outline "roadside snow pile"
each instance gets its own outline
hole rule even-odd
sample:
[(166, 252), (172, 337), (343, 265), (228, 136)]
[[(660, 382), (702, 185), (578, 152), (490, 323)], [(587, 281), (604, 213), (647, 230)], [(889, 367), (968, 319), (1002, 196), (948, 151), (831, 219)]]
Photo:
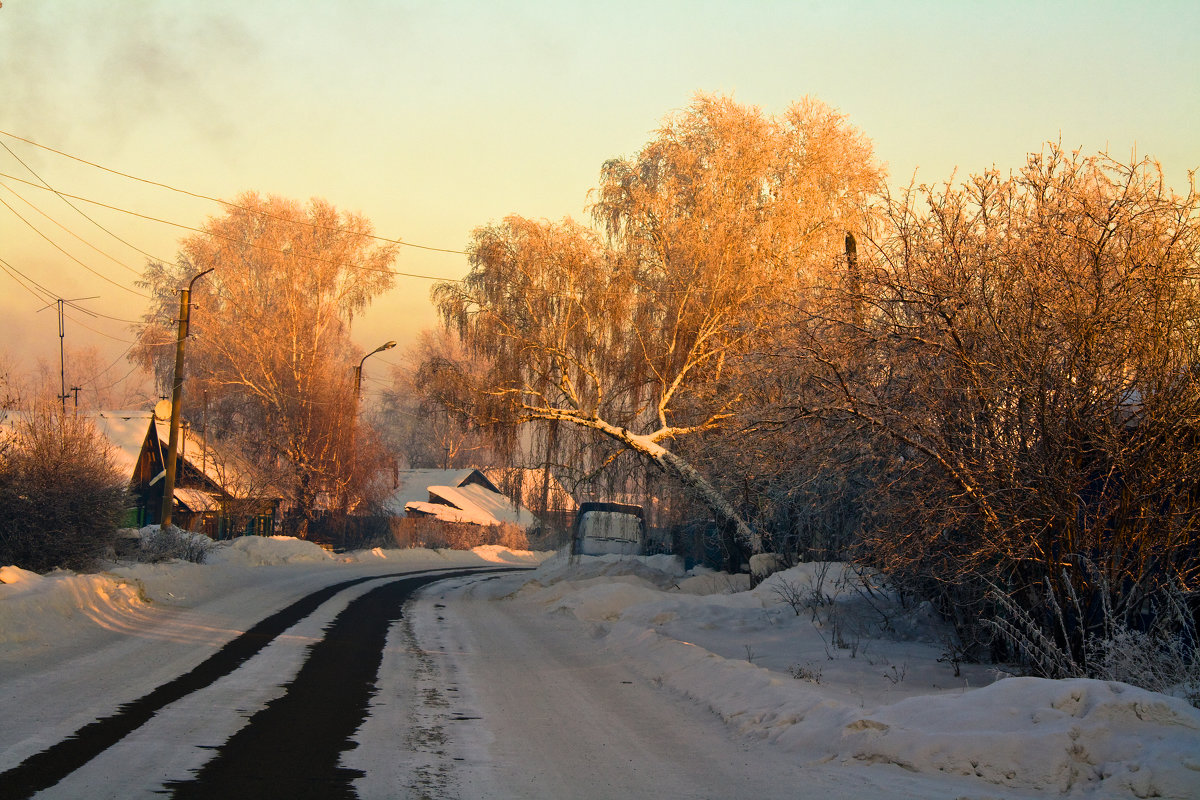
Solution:
[[(238, 610), (245, 618), (235, 623), (227, 619), (228, 611), (220, 611), (222, 631), (229, 625), (248, 625), (302, 593), (351, 576), (476, 566), (534, 566), (552, 554), (487, 547), (472, 551), (379, 549), (334, 556), (311, 542), (283, 536), (244, 536), (229, 542), (208, 543), (207, 558), (200, 564), (179, 560), (114, 564), (103, 574), (80, 574), (64, 571), (42, 575), (14, 566), (0, 566), (0, 664), (27, 664), (34, 657), (50, 659), (63, 648), (94, 647), (117, 636), (142, 633), (151, 626), (168, 624), (174, 615), (240, 593), (252, 604)], [(158, 536), (157, 526), (137, 532), (138, 538), (152, 539)], [(197, 533), (175, 537), (186, 542)], [(264, 566), (272, 577), (261, 574)]]
[(1012, 787), (1053, 789), (1063, 793), (1094, 789), (1110, 796), (1129, 794), (1136, 797), (1195, 797), (1200, 788), (1200, 713), (1183, 700), (1122, 684), (1080, 679), (1055, 681), (1035, 678), (1010, 678), (960, 696), (914, 697), (882, 708), (850, 723), (843, 730), (843, 753), (857, 759), (979, 777), (990, 782)]
[(405, 566), (439, 568), (451, 566), (477, 566), (493, 564), (534, 567), (552, 556), (554, 552), (514, 550), (498, 545), (485, 545), (466, 550), (413, 548), (399, 549), (375, 548), (350, 552), (334, 557), (339, 561), (347, 563), (375, 563), (386, 561), (392, 566)]
[(211, 563), (240, 564), (251, 566), (274, 566), (286, 564), (313, 563), (327, 562), (331, 560), (331, 554), (312, 542), (286, 536), (242, 536), (229, 543), (220, 543), (208, 553), (207, 561)]
[(144, 616), (148, 601), (137, 584), (109, 574), (78, 575), (70, 572), (55, 572), (44, 576), (13, 566), (0, 567), (0, 644), (51, 642), (72, 635), (82, 627), (92, 628), (98, 626), (110, 629), (130, 629)]
[(1122, 684), (1098, 681), (1015, 678), (980, 665), (955, 664), (950, 634), (925, 604), (904, 608), (869, 575), (858, 574), (841, 564), (804, 564), (772, 575), (751, 591), (731, 592), (732, 577), (704, 571), (685, 577), (680, 566), (635, 557), (579, 558), (578, 564), (555, 558), (531, 573), (517, 595), (551, 613), (570, 613), (605, 635), (604, 641), (650, 680), (703, 702), (742, 734), (765, 738), (809, 761), (894, 764), (910, 771), (970, 776), (1015, 790), (1040, 790), (1105, 797), (1195, 797), (1200, 795), (1200, 712), (1182, 700)]
[(544, 561), (554, 553), (523, 550), (514, 550), (498, 545), (483, 545), (472, 548), (469, 552), (484, 562), (525, 566), (536, 566)]

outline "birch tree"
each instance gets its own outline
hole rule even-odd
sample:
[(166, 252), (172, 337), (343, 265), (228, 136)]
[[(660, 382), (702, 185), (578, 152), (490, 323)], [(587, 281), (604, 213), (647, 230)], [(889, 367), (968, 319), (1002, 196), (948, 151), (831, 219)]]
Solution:
[(391, 285), (395, 245), (377, 243), (370, 222), (358, 214), (340, 212), (323, 200), (314, 199), (306, 206), (291, 200), (248, 193), (240, 196), (225, 215), (209, 219), (202, 232), (183, 241), (176, 264), (149, 263), (143, 281), (157, 299), (139, 330), (139, 343), (131, 356), (153, 369), (160, 386), (170, 386), (178, 302), (175, 291), (192, 277), (211, 267), (214, 271), (195, 284), (186, 367), (185, 406), (194, 418), (207, 407), (207, 424), (215, 434), (236, 439), (242, 452), (280, 473), (290, 501), (301, 517), (301, 533), (313, 518), (322, 499), (328, 504), (348, 493), (355, 473), (353, 365), (360, 356), (348, 337), (353, 317)]
[(593, 430), (656, 464), (712, 509), (719, 521), (754, 553), (762, 550), (761, 537), (695, 467), (669, 446), (674, 440), (720, 429), (744, 402), (739, 386), (746, 356), (769, 342), (815, 271), (822, 270), (841, 245), (845, 227), (858, 224), (865, 199), (882, 178), (867, 141), (839, 115), (815, 101), (804, 100), (776, 118), (724, 98), (700, 96), (686, 110), (668, 118), (652, 140), (634, 158), (610, 160), (603, 166), (592, 212), (596, 229), (568, 220), (557, 223), (514, 217), (476, 230), (469, 246), (471, 269), (463, 281), (435, 286), (434, 298), (445, 321), (493, 365), (475, 413), (481, 418), (514, 422), (545, 421)]

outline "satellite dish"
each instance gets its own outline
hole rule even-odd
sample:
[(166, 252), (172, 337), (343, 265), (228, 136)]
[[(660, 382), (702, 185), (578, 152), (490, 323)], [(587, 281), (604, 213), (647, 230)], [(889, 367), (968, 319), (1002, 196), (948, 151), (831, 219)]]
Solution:
[(162, 399), (154, 406), (154, 415), (156, 419), (163, 421), (170, 421), (172, 410), (172, 404), (170, 400)]

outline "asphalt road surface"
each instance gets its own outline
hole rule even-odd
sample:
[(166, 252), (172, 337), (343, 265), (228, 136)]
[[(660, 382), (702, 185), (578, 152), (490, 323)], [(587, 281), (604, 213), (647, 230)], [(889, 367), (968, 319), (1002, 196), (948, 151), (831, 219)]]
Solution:
[(257, 623), (187, 671), (42, 748), (0, 774), (0, 798), (415, 798), (472, 800), (634, 798), (915, 798), (932, 796), (922, 777), (803, 765), (778, 748), (740, 735), (704, 707), (633, 672), (578, 620), (548, 615), (538, 606), (506, 599), (521, 583), (519, 572), (478, 569), (359, 578), (317, 590)]

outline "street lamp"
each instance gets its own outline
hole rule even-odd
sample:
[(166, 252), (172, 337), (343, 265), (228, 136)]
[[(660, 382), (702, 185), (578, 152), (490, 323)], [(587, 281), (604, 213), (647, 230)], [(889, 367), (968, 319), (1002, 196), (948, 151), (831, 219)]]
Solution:
[(361, 393), (361, 381), (363, 365), (366, 359), (375, 354), (395, 347), (397, 343), (394, 341), (389, 341), (367, 354), (360, 360), (360, 364), (355, 369), (355, 394), (356, 402), (360, 399)]
[[(350, 435), (349, 440), (352, 444), (356, 436), (357, 419), (357, 406), (361, 398), (361, 381), (363, 366), (367, 358), (375, 354), (395, 347), (397, 343), (393, 341), (388, 341), (365, 355), (354, 369), (355, 406), (350, 416), (349, 425)], [(343, 514), (348, 506), (349, 494), (348, 490), (351, 476), (345, 476), (345, 483), (341, 490), (340, 506)], [(352, 447), (350, 457), (352, 464), (357, 458), (357, 449)]]
[(210, 268), (199, 273), (192, 278), (186, 289), (181, 289), (181, 307), (178, 327), (176, 357), (174, 372), (168, 452), (165, 468), (164, 492), (160, 515), (160, 527), (165, 530), (172, 524), (172, 519), (179, 441), (179, 434), (184, 363), (184, 347), (189, 331), (190, 294), (197, 279), (215, 270)]

